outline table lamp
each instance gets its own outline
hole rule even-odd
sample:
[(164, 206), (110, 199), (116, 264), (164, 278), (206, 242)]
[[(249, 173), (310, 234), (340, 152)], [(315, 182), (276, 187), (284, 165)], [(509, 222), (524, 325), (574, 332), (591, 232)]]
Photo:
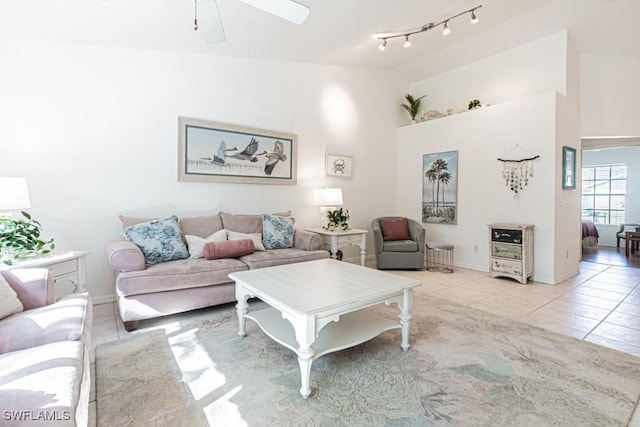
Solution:
[(313, 206), (320, 206), (321, 216), (321, 222), (324, 227), (328, 224), (327, 212), (333, 210), (337, 207), (343, 205), (342, 188), (325, 188), (323, 189), (316, 189), (313, 193)]
[[(31, 207), (27, 183), (26, 178), (22, 177), (0, 177), (0, 212), (7, 211), (28, 209)], [(1, 215), (5, 217), (12, 217), (10, 212)]]

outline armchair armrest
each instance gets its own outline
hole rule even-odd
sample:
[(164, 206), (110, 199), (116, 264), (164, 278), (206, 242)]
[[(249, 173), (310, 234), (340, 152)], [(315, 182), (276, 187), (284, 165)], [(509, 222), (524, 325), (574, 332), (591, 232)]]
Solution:
[(418, 251), (425, 253), (425, 246), (426, 232), (424, 228), (421, 224), (416, 221), (412, 220), (408, 220), (408, 226), (410, 235), (412, 240), (418, 242)]
[(27, 268), (23, 269), (16, 269), (5, 271), (0, 271), (0, 273), (5, 279), (16, 293), (23, 305), (25, 310), (46, 306), (54, 302), (54, 296), (53, 277), (49, 274), (49, 270), (45, 268)]
[(374, 247), (377, 254), (381, 254), (383, 249), (383, 234), (380, 226), (380, 222), (378, 220), (374, 220), (371, 224), (374, 241)]
[(295, 230), (294, 235), (294, 248), (309, 251), (318, 250), (322, 248), (322, 239), (320, 235), (316, 233), (311, 232), (304, 230)]
[(110, 241), (106, 244), (106, 252), (108, 261), (112, 269), (117, 272), (139, 271), (147, 269), (144, 256), (140, 248), (133, 243), (122, 238)]

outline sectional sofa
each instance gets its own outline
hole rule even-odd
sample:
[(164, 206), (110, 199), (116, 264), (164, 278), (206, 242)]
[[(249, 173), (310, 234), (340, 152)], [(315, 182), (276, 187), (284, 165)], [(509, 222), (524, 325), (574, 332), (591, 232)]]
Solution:
[[(188, 242), (189, 256), (179, 255), (177, 259), (159, 263), (152, 250), (144, 252), (144, 243), (136, 245), (133, 228), (152, 223), (156, 219), (121, 217), (124, 236), (108, 242), (106, 249), (108, 261), (115, 274), (115, 289), (120, 316), (128, 332), (136, 329), (140, 320), (152, 318), (235, 301), (234, 283), (227, 277), (230, 273), (251, 269), (328, 258), (330, 253), (322, 249), (322, 240), (318, 234), (292, 228), (290, 238), (281, 246), (268, 245), (268, 236), (272, 236), (273, 230), (269, 231), (263, 221), (264, 218), (287, 221), (290, 228), (294, 221), (289, 212), (270, 215), (244, 215), (221, 212), (217, 214), (195, 217), (183, 217), (178, 219), (180, 237), (184, 242), (207, 241), (207, 247), (215, 244), (224, 245), (226, 240), (252, 239), (255, 250), (247, 254), (214, 259), (194, 257), (192, 245)], [(167, 247), (174, 249), (181, 244), (175, 241), (158, 246), (158, 251), (162, 251)], [(159, 235), (166, 236), (172, 232), (153, 232), (157, 241)], [(225, 236), (220, 244), (215, 239), (221, 235)]]
[[(88, 422), (88, 413), (90, 389), (90, 359), (92, 316), (92, 305), (88, 293), (68, 295), (54, 302), (53, 280), (47, 269), (16, 269), (1, 271), (4, 303), (17, 297), (20, 302), (12, 314), (0, 320), (0, 422), (1, 426), (86, 426)], [(11, 289), (7, 290), (7, 283)]]

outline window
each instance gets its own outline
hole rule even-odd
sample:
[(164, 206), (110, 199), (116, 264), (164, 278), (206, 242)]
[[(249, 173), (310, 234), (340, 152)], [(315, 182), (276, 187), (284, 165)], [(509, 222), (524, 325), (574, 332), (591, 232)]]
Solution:
[(608, 166), (588, 166), (582, 168), (582, 220), (591, 220), (597, 224), (621, 224), (625, 222), (625, 203), (627, 184), (627, 165), (610, 165)]

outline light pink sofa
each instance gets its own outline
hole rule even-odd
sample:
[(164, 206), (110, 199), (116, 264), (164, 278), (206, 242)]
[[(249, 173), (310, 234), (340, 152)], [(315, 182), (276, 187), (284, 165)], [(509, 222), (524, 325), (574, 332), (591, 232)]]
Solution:
[[(235, 284), (227, 276), (233, 272), (278, 265), (328, 258), (330, 253), (322, 249), (322, 238), (317, 234), (295, 229), (293, 248), (258, 251), (241, 257), (215, 260), (197, 259), (183, 259), (147, 266), (142, 251), (134, 244), (122, 238), (108, 242), (106, 249), (108, 261), (116, 276), (115, 287), (119, 312), (126, 329), (130, 331), (137, 328), (139, 320), (147, 319), (231, 302), (235, 301)], [(208, 237), (218, 230), (225, 229), (241, 233), (262, 233), (262, 215), (240, 215), (221, 212), (216, 215), (180, 218), (180, 225), (183, 235), (194, 235), (202, 237)], [(148, 220), (151, 218), (121, 218), (124, 227)]]
[(92, 306), (89, 294), (75, 294), (53, 301), (53, 281), (47, 269), (16, 269), (0, 272), (17, 294), (24, 307), (24, 311), (0, 320), (0, 425), (5, 426), (86, 426), (88, 422), (88, 411), (90, 387), (90, 348), (92, 320)]

